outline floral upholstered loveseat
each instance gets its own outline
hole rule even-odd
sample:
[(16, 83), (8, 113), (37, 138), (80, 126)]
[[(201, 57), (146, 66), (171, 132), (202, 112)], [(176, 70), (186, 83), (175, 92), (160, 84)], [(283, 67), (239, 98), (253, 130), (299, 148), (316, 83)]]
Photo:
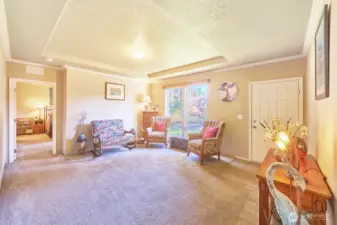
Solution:
[(134, 128), (128, 131), (124, 129), (123, 120), (119, 119), (113, 119), (111, 120), (96, 120), (92, 121), (92, 131), (94, 148), (93, 153), (97, 156), (102, 155), (104, 149), (110, 148), (118, 146), (122, 146), (126, 147), (130, 149), (135, 146), (135, 132)]

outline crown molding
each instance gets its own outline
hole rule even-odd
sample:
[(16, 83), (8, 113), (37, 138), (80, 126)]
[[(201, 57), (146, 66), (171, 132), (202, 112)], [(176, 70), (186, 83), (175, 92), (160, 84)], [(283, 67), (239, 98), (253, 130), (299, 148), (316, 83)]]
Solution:
[(297, 55), (285, 57), (274, 59), (263, 61), (258, 62), (254, 63), (244, 64), (236, 66), (230, 66), (222, 68), (216, 71), (217, 72), (223, 72), (237, 70), (248, 68), (256, 67), (265, 65), (277, 63), (294, 60), (299, 59), (307, 57), (306, 56), (302, 54), (298, 54), (300, 55)]
[(61, 67), (46, 65), (32, 62), (21, 60), (13, 59), (9, 59), (11, 60), (7, 60), (7, 62), (16, 63), (21, 64), (34, 66), (41, 67), (49, 69), (58, 70), (65, 70), (65, 68), (63, 66)]
[(11, 58), (10, 44), (8, 32), (7, 21), (7, 15), (4, 0), (0, 0), (0, 26), (1, 40), (3, 45), (3, 49), (6, 60), (10, 60)]
[(324, 4), (323, 0), (313, 0), (307, 27), (306, 34), (304, 41), (302, 53), (306, 56), (308, 53), (311, 46), (313, 42), (315, 37), (319, 19), (320, 19)]
[(304, 58), (306, 57), (305, 55), (301, 54), (299, 55), (292, 56), (280, 58), (270, 60), (262, 61), (254, 63), (238, 65), (231, 65), (227, 63), (225, 63), (217, 64), (200, 68), (185, 71), (171, 74), (160, 77), (154, 78), (150, 78), (150, 82), (160, 81), (159, 80), (171, 78), (175, 77), (191, 75), (200, 73), (213, 72), (224, 72), (249, 68), (276, 63), (293, 60)]
[(150, 78), (134, 78), (117, 74), (114, 74), (102, 72), (90, 69), (82, 68), (74, 66), (69, 65), (65, 65), (65, 68), (68, 70), (74, 70), (86, 73), (89, 73), (97, 75), (109, 77), (121, 80), (127, 80), (135, 82), (148, 83), (149, 83)]

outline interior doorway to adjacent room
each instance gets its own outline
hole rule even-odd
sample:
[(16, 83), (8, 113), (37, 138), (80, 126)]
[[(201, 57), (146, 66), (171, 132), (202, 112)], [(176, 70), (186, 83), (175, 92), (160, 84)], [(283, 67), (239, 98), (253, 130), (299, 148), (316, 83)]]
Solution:
[(52, 154), (56, 154), (56, 145), (55, 141), (56, 127), (56, 94), (56, 84), (52, 82), (48, 82), (22, 79), (10, 79), (9, 86), (9, 103), (10, 131), (9, 133), (10, 137), (9, 160), (11, 163), (17, 159), (21, 160), (35, 158), (41, 158), (51, 156)]

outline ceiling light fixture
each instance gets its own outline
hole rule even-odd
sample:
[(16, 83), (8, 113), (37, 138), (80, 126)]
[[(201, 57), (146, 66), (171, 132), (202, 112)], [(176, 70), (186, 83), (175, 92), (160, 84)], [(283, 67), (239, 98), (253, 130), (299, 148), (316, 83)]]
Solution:
[(139, 59), (144, 58), (144, 53), (140, 51), (135, 51), (133, 55), (137, 58)]
[(53, 62), (53, 60), (54, 59), (50, 58), (45, 59), (49, 62)]

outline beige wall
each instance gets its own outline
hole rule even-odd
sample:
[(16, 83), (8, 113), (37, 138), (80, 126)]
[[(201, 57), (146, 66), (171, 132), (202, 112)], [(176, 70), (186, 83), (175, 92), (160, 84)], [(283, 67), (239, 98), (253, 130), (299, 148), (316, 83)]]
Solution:
[[(295, 60), (271, 64), (250, 68), (225, 72), (215, 72), (172, 79), (165, 80), (163, 84), (178, 83), (188, 81), (195, 81), (210, 78), (207, 114), (209, 119), (217, 119), (225, 121), (226, 125), (223, 142), (221, 149), (222, 154), (226, 154), (236, 156), (247, 158), (249, 157), (248, 142), (248, 117), (249, 105), (248, 107), (249, 92), (248, 90), (249, 82), (267, 80), (295, 77), (303, 77), (306, 72), (306, 62), (304, 58)], [(226, 81), (236, 82), (240, 90), (238, 97), (235, 101), (226, 103), (221, 101), (217, 90), (220, 84)], [(150, 84), (150, 91), (153, 104), (159, 104), (161, 113), (164, 113), (165, 94), (162, 84)], [(237, 114), (243, 114), (243, 119), (239, 120), (236, 118)]]
[[(333, 0), (331, 10), (330, 39), (330, 97), (325, 99), (316, 101), (315, 98), (315, 45), (313, 40), (307, 59), (307, 72), (306, 87), (308, 91), (307, 99), (305, 99), (306, 103), (307, 121), (309, 128), (309, 141), (308, 146), (311, 151), (315, 153), (318, 162), (325, 175), (328, 177), (328, 182), (335, 195), (337, 194), (337, 113), (337, 37), (337, 0)], [(335, 218), (337, 218), (337, 213), (335, 209)]]
[[(125, 128), (137, 128), (137, 120), (139, 112), (143, 109), (143, 105), (138, 100), (147, 92), (147, 84), (143, 83), (137, 83), (133, 81), (125, 80), (120, 80), (106, 76), (102, 76), (88, 72), (84, 72), (68, 68), (66, 76), (66, 142), (67, 150), (66, 154), (72, 153), (78, 150), (78, 146), (76, 142), (77, 135), (80, 132), (77, 127), (81, 112), (85, 111), (88, 115), (86, 125), (85, 132), (88, 138), (87, 149), (92, 149), (91, 128), (90, 123), (92, 120), (111, 119), (123, 119)], [(105, 82), (119, 83), (126, 85), (126, 97), (125, 101), (119, 101), (105, 100)]]
[(57, 142), (56, 143), (57, 153), (64, 153), (66, 150), (65, 140), (66, 132), (66, 79), (67, 72), (65, 70), (61, 71), (57, 71), (56, 90), (56, 106), (57, 104), (56, 111), (56, 127), (57, 131), (56, 138)]
[(44, 70), (44, 75), (38, 75), (30, 74), (26, 73), (26, 65), (17, 63), (8, 62), (7, 65), (7, 76), (11, 78), (19, 78), (24, 79), (35, 80), (51, 82), (56, 82), (56, 78), (57, 70), (46, 68)]
[[(18, 82), (16, 88), (16, 114), (17, 118), (25, 118), (39, 116), (39, 112), (38, 107), (41, 106), (50, 106), (49, 86), (42, 85), (36, 84), (24, 83)], [(43, 117), (43, 112), (41, 112), (41, 117)]]
[(7, 161), (8, 137), (7, 134), (7, 118), (6, 97), (6, 64), (3, 47), (2, 45), (2, 41), (0, 39), (0, 187), (1, 189), (1, 184), (4, 166)]

